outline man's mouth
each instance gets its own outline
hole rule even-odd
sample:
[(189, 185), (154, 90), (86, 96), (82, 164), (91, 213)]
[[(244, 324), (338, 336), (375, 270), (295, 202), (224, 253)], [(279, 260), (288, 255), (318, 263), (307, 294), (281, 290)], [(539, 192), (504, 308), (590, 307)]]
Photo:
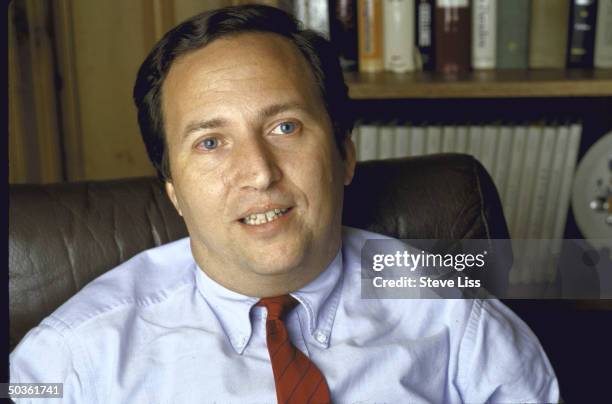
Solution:
[(267, 211), (260, 213), (255, 213), (243, 218), (239, 221), (245, 224), (255, 226), (264, 224), (276, 220), (288, 212), (291, 208), (279, 208), (275, 209), (271, 209)]

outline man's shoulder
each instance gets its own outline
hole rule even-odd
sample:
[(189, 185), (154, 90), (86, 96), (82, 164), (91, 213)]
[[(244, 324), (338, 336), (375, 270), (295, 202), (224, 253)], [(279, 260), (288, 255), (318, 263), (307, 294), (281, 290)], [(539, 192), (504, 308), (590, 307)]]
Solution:
[(120, 314), (128, 310), (142, 308), (159, 303), (171, 297), (173, 293), (185, 286), (193, 285), (195, 263), (192, 257), (188, 237), (141, 252), (118, 266), (112, 269), (93, 280), (61, 306), (43, 322), (51, 324), (56, 328), (61, 327), (74, 329), (96, 318), (107, 315)]

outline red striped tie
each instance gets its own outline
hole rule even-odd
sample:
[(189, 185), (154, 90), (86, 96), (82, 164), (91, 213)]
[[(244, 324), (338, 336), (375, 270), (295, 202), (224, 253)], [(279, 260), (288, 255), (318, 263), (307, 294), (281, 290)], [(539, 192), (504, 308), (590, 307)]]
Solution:
[(274, 297), (262, 298), (256, 305), (266, 307), (268, 312), (266, 324), (267, 340), (267, 345), (271, 360), (276, 388), (278, 403), (283, 404), (300, 404), (311, 403), (315, 404), (331, 403), (329, 388), (320, 370), (299, 350), (293, 345), (289, 339), (288, 333), (282, 319), (297, 303), (295, 299), (288, 295)]

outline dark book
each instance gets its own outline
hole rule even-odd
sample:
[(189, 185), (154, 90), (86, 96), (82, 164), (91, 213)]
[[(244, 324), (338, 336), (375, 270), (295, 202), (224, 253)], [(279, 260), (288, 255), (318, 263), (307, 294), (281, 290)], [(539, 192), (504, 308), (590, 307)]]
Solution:
[(567, 67), (572, 67), (589, 68), (593, 67), (597, 2), (594, 0), (572, 0), (569, 23), (568, 36), (567, 63)]
[(469, 71), (471, 59), (471, 16), (469, 2), (468, 0), (439, 0), (436, 2), (434, 23), (436, 43), (435, 48), (435, 58), (436, 70), (445, 74), (454, 75)]
[(418, 58), (422, 67), (422, 70), (431, 71), (435, 70), (434, 15), (434, 0), (415, 0), (415, 37), (416, 47), (418, 51)]
[(496, 64), (498, 69), (528, 69), (529, 24), (531, 7), (530, 6), (530, 0), (498, 0), (497, 7), (497, 24), (498, 22)]
[(330, 30), (331, 40), (338, 49), (342, 68), (347, 71), (353, 71), (357, 70), (358, 64), (358, 43), (357, 20), (357, 0), (331, 0), (329, 5), (330, 13)]

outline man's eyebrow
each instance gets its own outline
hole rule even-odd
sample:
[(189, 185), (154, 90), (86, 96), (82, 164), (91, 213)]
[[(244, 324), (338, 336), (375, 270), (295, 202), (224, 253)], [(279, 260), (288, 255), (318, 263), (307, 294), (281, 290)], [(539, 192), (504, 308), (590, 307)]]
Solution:
[[(307, 111), (307, 108), (301, 102), (287, 102), (285, 103), (278, 103), (267, 106), (258, 112), (258, 118), (263, 120), (289, 110), (296, 110)], [(207, 129), (213, 129), (229, 125), (229, 120), (222, 118), (213, 118), (211, 119), (192, 122), (188, 124), (184, 132), (184, 136), (188, 136), (192, 131)]]

